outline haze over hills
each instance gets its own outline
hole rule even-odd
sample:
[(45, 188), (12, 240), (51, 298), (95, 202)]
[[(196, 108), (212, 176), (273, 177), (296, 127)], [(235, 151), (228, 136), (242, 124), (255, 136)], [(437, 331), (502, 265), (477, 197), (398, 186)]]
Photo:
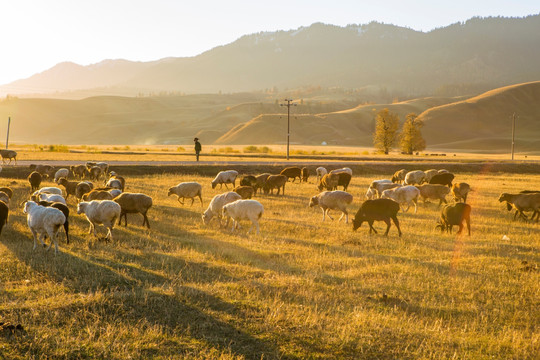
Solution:
[(218, 47), (192, 58), (168, 58), (146, 63), (121, 60), (108, 60), (89, 66), (82, 66), (71, 63), (62, 63), (40, 74), (0, 87), (0, 94), (51, 93), (47, 96), (67, 96), (65, 92), (72, 91), (71, 97), (85, 97), (95, 95), (136, 95), (140, 93), (180, 92), (193, 94), (222, 92), (229, 93), (277, 88), (296, 88), (309, 85), (355, 89), (370, 87), (394, 96), (457, 95), (488, 90), (497, 87), (540, 79), (540, 14), (523, 18), (476, 18), (425, 33), (406, 28), (375, 23), (342, 27), (318, 23), (295, 30), (259, 33), (244, 36), (230, 44)]

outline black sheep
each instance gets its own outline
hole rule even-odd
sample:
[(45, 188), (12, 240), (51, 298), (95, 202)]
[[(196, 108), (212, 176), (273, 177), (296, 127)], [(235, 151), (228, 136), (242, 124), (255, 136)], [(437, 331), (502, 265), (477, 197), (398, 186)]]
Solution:
[(457, 234), (461, 234), (463, 227), (463, 221), (465, 220), (467, 225), (468, 233), (469, 237), (471, 233), (470, 222), (471, 206), (467, 204), (463, 203), (457, 203), (454, 205), (446, 205), (441, 211), (439, 223), (436, 228), (440, 227), (441, 232), (447, 231), (448, 233), (452, 233), (452, 227), (457, 224), (459, 227)]
[(33, 192), (36, 190), (38, 190), (40, 185), (42, 181), (42, 175), (38, 172), (34, 171), (28, 176), (28, 180), (31, 186), (31, 192)]
[(391, 224), (390, 220), (392, 220), (397, 228), (399, 236), (401, 237), (402, 233), (400, 229), (399, 222), (397, 218), (397, 213), (400, 209), (399, 204), (391, 199), (376, 199), (372, 200), (366, 200), (357, 212), (353, 221), (353, 232), (361, 226), (364, 221), (367, 221), (370, 227), (370, 235), (372, 232), (378, 233), (373, 227), (373, 221), (383, 221), (387, 224), (387, 228), (384, 234), (387, 237)]
[(434, 184), (447, 185), (448, 187), (452, 187), (452, 182), (454, 178), (454, 174), (450, 173), (440, 173), (442, 174), (437, 174), (433, 176), (429, 182), (429, 184)]

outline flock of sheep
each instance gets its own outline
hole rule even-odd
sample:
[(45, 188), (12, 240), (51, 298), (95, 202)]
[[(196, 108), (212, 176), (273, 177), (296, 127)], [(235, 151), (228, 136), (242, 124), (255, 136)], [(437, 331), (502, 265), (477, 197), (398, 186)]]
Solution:
[[(67, 200), (71, 195), (77, 199), (77, 214), (84, 214), (89, 222), (89, 232), (98, 238), (96, 226), (101, 225), (108, 229), (105, 239), (113, 239), (112, 231), (116, 222), (120, 225), (122, 216), (127, 227), (127, 213), (140, 213), (143, 217), (143, 226), (151, 227), (146, 213), (153, 206), (153, 199), (146, 194), (125, 192), (125, 179), (109, 169), (108, 164), (103, 162), (89, 162), (55, 171), (50, 165), (30, 165), (31, 173), (28, 177), (32, 194), (23, 205), (29, 228), (33, 236), (35, 249), (39, 241), (44, 246), (45, 237), (51, 238), (49, 249), (55, 243), (55, 253), (58, 252), (58, 231), (63, 225), (69, 244), (69, 211)], [(366, 200), (362, 203), (353, 220), (353, 231), (365, 222), (369, 223), (369, 233), (377, 232), (373, 226), (374, 221), (384, 221), (387, 226), (385, 233), (387, 235), (393, 221), (400, 237), (402, 235), (397, 214), (401, 210), (406, 212), (414, 204), (416, 214), (419, 199), (439, 201), (439, 207), (444, 203), (437, 226), (442, 231), (452, 232), (453, 225), (459, 226), (458, 234), (462, 232), (465, 222), (470, 236), (470, 223), (471, 207), (466, 201), (471, 188), (466, 182), (453, 183), (454, 175), (445, 170), (412, 171), (398, 170), (391, 179), (373, 180), (365, 193)], [(234, 190), (215, 195), (202, 215), (202, 221), (206, 226), (215, 218), (221, 226), (227, 226), (232, 219), (232, 231), (238, 228), (241, 220), (252, 221), (248, 233), (254, 228), (260, 233), (259, 222), (264, 212), (264, 206), (258, 201), (251, 198), (259, 193), (285, 195), (285, 185), (289, 180), (307, 182), (310, 175), (309, 168), (289, 167), (276, 174), (245, 175), (241, 178), (239, 186), (235, 184), (239, 173), (235, 170), (220, 171), (212, 181), (212, 190), (231, 183)], [(348, 208), (354, 197), (346, 191), (352, 178), (352, 171), (349, 167), (329, 171), (320, 166), (316, 171), (319, 194), (310, 198), (309, 207), (319, 206), (323, 213), (322, 221), (328, 216), (331, 220), (330, 210), (341, 212), (341, 217), (348, 223)], [(508, 210), (516, 209), (514, 220), (518, 215), (524, 219), (529, 219), (525, 212), (532, 211), (531, 221), (540, 219), (540, 191), (524, 191), (518, 194), (502, 193), (498, 201), (507, 203)], [(191, 199), (191, 206), (197, 197), (203, 206), (202, 185), (196, 182), (183, 182), (168, 189), (168, 196), (175, 194), (179, 203), (184, 205), (186, 199)], [(0, 188), (0, 233), (8, 218), (9, 202), (13, 192), (9, 187)], [(60, 187), (40, 187), (42, 180), (54, 175), (54, 180)], [(455, 203), (447, 204), (446, 196), (452, 192)], [(103, 182), (103, 186), (96, 187), (90, 180)], [(344, 190), (337, 190), (338, 186), (342, 186)], [(67, 180), (73, 176), (75, 181)]]

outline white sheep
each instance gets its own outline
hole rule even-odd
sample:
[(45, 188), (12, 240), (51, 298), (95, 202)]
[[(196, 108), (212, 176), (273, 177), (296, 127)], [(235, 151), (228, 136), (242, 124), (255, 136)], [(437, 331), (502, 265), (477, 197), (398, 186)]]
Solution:
[(117, 219), (120, 217), (121, 209), (120, 205), (114, 201), (110, 200), (94, 200), (89, 202), (79, 202), (77, 209), (77, 213), (80, 214), (84, 213), (90, 224), (89, 234), (93, 231), (95, 237), (97, 238), (96, 225), (103, 224), (108, 230), (105, 239), (113, 240), (112, 230)]
[(62, 195), (63, 193), (61, 189), (57, 187), (44, 187), (40, 189), (35, 191), (32, 195), (33, 196), (37, 196), (42, 193), (45, 193)]
[(38, 195), (39, 200), (42, 201), (55, 202), (59, 202), (64, 204), (67, 205), (66, 201), (62, 195), (45, 193), (42, 193)]
[[(221, 225), (222, 210), (223, 206), (227, 204), (241, 199), (241, 197), (237, 192), (232, 191), (221, 194), (219, 194), (213, 197), (207, 209), (202, 215), (203, 224), (208, 225), (214, 216), (217, 216)], [(229, 225), (227, 223), (225, 226)]]
[(70, 173), (69, 169), (63, 168), (62, 168), (57, 171), (56, 172), (54, 178), (54, 182), (57, 183), (58, 183), (58, 180), (63, 177), (67, 179)]
[(411, 202), (413, 202), (415, 207), (415, 215), (417, 212), (417, 206), (418, 198), (420, 195), (420, 190), (414, 186), (410, 185), (400, 187), (383, 191), (382, 198), (391, 199), (395, 201), (402, 206), (405, 204), (407, 205), (407, 208), (402, 211), (408, 211)]
[(111, 195), (112, 195), (113, 199), (118, 196), (122, 193), (122, 190), (118, 189), (112, 189), (108, 191)]
[(239, 220), (250, 220), (252, 223), (247, 233), (249, 233), (255, 225), (257, 234), (259, 234), (259, 225), (258, 221), (261, 217), (263, 215), (264, 209), (262, 204), (256, 200), (247, 199), (249, 200), (238, 200), (223, 206), (223, 217), (230, 217), (233, 221), (232, 232), (235, 228), (239, 228)]
[(370, 200), (376, 199), (378, 197), (377, 194), (377, 190), (370, 187), (368, 187), (368, 188), (365, 195), (365, 199)]
[(430, 170), (425, 171), (425, 182), (428, 183), (434, 175), (438, 174), (438, 171), (434, 169), (430, 169)]
[(227, 187), (228, 182), (233, 184), (233, 189), (235, 186), (235, 181), (239, 173), (235, 170), (228, 170), (226, 171), (220, 171), (216, 176), (214, 180), (212, 180), (212, 189), (216, 189), (214, 188), (219, 184), (221, 189), (223, 183)]
[(411, 171), (406, 174), (404, 182), (405, 185), (409, 185), (422, 184), (425, 180), (425, 174), (423, 171), (419, 170), (414, 170), (416, 171)]
[(106, 184), (106, 187), (110, 187), (116, 189), (122, 190), (122, 185), (121, 181), (115, 178), (112, 178), (108, 180)]
[(323, 176), (327, 174), (328, 172), (326, 168), (322, 167), (318, 167), (316, 170), (317, 178), (317, 183), (319, 183)]
[(348, 223), (348, 218), (347, 205), (351, 204), (353, 200), (353, 196), (345, 191), (336, 190), (334, 191), (326, 191), (322, 192), (317, 195), (313, 196), (310, 200), (309, 206), (312, 207), (317, 205), (321, 208), (323, 213), (323, 217), (322, 221), (324, 221), (326, 214), (332, 220), (334, 219), (328, 214), (329, 210), (338, 210), (342, 212), (342, 214), (338, 221), (342, 221), (341, 220), (345, 214), (346, 219), (346, 223)]
[[(195, 197), (199, 197), (202, 206), (203, 206), (202, 195), (202, 187), (200, 183), (194, 182), (184, 182), (168, 189), (168, 196), (174, 194), (178, 196), (177, 199), (180, 204), (184, 205), (184, 199), (188, 198), (192, 200), (191, 206), (193, 205)], [(179, 200), (182, 199), (183, 201)]]
[(43, 240), (46, 235), (50, 237), (51, 242), (47, 250), (49, 250), (54, 242), (55, 246), (55, 256), (58, 252), (58, 242), (57, 237), (59, 228), (65, 223), (66, 219), (65, 215), (59, 210), (53, 207), (43, 207), (32, 201), (26, 201), (23, 212), (27, 215), (27, 223), (32, 233), (34, 240), (34, 245), (33, 249), (35, 250), (37, 246), (38, 234), (41, 245), (45, 246)]
[(330, 173), (337, 173), (337, 174), (345, 172), (352, 176), (352, 170), (350, 168), (346, 167), (343, 168), (337, 169), (335, 169), (330, 171)]
[(379, 199), (381, 195), (384, 190), (395, 187), (400, 186), (399, 184), (394, 184), (391, 180), (385, 179), (379, 179), (381, 180), (376, 180), (372, 181), (369, 187), (369, 189), (371, 189), (376, 192), (378, 198), (379, 196)]

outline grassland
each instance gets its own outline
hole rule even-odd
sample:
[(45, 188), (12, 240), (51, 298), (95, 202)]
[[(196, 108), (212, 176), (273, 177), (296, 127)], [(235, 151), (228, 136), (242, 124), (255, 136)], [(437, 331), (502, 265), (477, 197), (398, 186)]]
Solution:
[[(12, 337), (0, 335), (0, 359), (79, 358), (136, 359), (159, 358), (220, 359), (333, 358), (356, 359), (535, 359), (539, 352), (540, 286), (539, 275), (540, 225), (511, 221), (511, 216), (496, 199), (500, 192), (540, 188), (540, 175), (518, 175), (506, 173), (458, 173), (457, 180), (468, 182), (474, 189), (469, 200), (473, 208), (471, 237), (442, 234), (434, 229), (438, 212), (435, 205), (420, 206), (417, 213), (399, 213), (404, 236), (400, 239), (393, 227), (389, 237), (368, 235), (366, 225), (353, 233), (350, 223), (322, 222), (320, 210), (307, 207), (309, 197), (317, 193), (314, 184), (287, 184), (285, 197), (257, 196), (266, 209), (261, 222), (261, 235), (246, 236), (246, 222), (238, 234), (214, 225), (205, 228), (200, 220), (201, 205), (180, 206), (173, 197), (167, 198), (167, 188), (182, 181), (197, 181), (203, 184), (204, 207), (219, 190), (211, 190), (210, 178), (197, 175), (160, 175), (128, 177), (127, 191), (149, 193), (155, 200), (149, 215), (151, 231), (141, 227), (142, 217), (131, 214), (129, 227), (115, 227), (113, 243), (94, 242), (87, 233), (87, 220), (75, 214), (75, 203), (70, 200), (72, 243), (61, 242), (61, 253), (57, 256), (40, 248), (32, 252), (32, 240), (19, 204), (29, 194), (26, 182), (4, 178), (2, 183), (15, 189), (9, 222), (0, 238), (0, 321), (22, 324), (26, 332)], [(355, 176), (349, 191), (356, 197), (350, 211), (355, 212), (373, 175)]]

